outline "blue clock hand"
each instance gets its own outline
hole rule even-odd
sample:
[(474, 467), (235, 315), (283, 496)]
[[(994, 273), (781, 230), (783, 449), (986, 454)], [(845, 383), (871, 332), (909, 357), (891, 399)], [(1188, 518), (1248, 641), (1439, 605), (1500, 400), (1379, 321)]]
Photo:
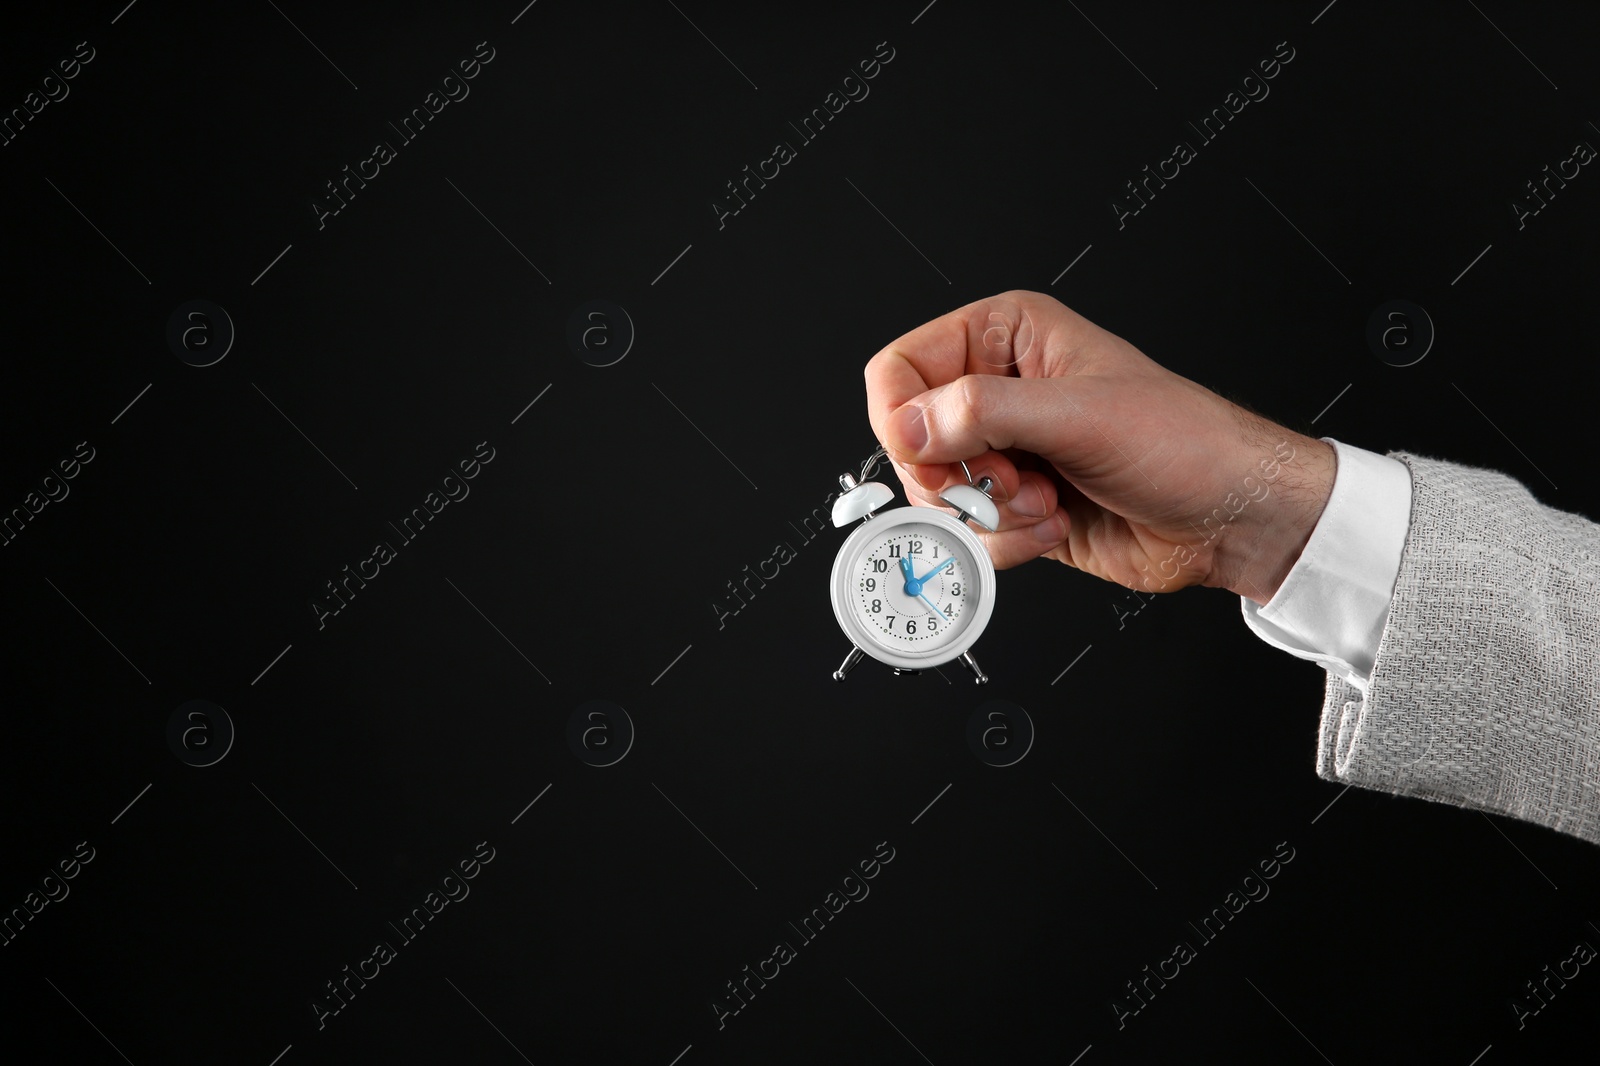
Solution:
[(902, 558), (898, 564), (904, 578), (904, 591), (909, 595), (916, 595), (920, 590), (920, 583), (914, 580), (910, 558)]
[(924, 584), (937, 573), (946, 567), (952, 565), (955, 560), (953, 556), (934, 567), (917, 579), (919, 584)]
[(917, 595), (932, 608), (935, 614), (942, 620), (948, 623), (950, 620), (938, 607), (935, 603), (928, 598), (925, 594), (920, 592), (920, 585)]

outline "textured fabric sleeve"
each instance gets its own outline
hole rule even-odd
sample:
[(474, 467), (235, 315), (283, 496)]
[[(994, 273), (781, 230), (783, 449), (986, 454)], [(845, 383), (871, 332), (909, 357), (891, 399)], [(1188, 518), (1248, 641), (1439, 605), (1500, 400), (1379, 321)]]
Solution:
[(1332, 673), (1328, 674), (1317, 748), (1317, 771), (1324, 779), (1516, 817), (1600, 844), (1600, 526), (1582, 517), (1543, 505), (1520, 483), (1505, 474), (1395, 451), (1411, 471), (1411, 517), (1389, 609), (1366, 692)]
[(1392, 596), (1409, 522), (1411, 490), (1409, 469), (1402, 461), (1324, 437), (1337, 453), (1335, 477), (1328, 500), (1302, 552), (1270, 601), (1261, 606), (1241, 595), (1241, 609), (1245, 623), (1262, 641), (1296, 656), (1313, 661), (1365, 692)]

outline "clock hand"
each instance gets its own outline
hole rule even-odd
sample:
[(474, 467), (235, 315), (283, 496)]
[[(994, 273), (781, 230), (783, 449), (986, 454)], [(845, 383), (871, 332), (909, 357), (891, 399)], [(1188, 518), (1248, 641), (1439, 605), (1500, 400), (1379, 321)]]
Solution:
[(943, 621), (948, 622), (951, 620), (939, 609), (937, 605), (924, 594), (920, 592), (920, 586), (918, 596), (933, 609), (934, 613)]
[(909, 595), (916, 595), (920, 589), (920, 583), (914, 580), (910, 558), (902, 558), (898, 564), (904, 578), (904, 591)]
[(952, 565), (955, 560), (953, 556), (934, 567), (917, 579), (918, 583), (925, 583), (936, 574), (948, 566)]

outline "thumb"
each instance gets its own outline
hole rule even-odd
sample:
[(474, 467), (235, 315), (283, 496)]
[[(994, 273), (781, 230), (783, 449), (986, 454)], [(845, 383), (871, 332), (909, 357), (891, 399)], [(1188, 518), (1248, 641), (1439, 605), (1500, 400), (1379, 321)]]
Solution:
[(1045, 457), (1074, 452), (1081, 434), (1093, 432), (1073, 396), (1074, 382), (1061, 378), (1022, 378), (992, 374), (967, 375), (911, 398), (891, 413), (887, 421), (885, 445), (901, 462), (933, 465), (968, 460), (987, 451), (1019, 448)]

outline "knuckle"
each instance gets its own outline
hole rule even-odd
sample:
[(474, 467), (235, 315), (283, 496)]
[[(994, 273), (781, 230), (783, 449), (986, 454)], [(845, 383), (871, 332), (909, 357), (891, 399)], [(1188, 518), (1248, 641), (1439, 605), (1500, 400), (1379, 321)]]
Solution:
[(965, 375), (954, 383), (948, 415), (957, 429), (973, 430), (980, 424), (987, 409), (987, 390), (981, 377), (977, 375)]

